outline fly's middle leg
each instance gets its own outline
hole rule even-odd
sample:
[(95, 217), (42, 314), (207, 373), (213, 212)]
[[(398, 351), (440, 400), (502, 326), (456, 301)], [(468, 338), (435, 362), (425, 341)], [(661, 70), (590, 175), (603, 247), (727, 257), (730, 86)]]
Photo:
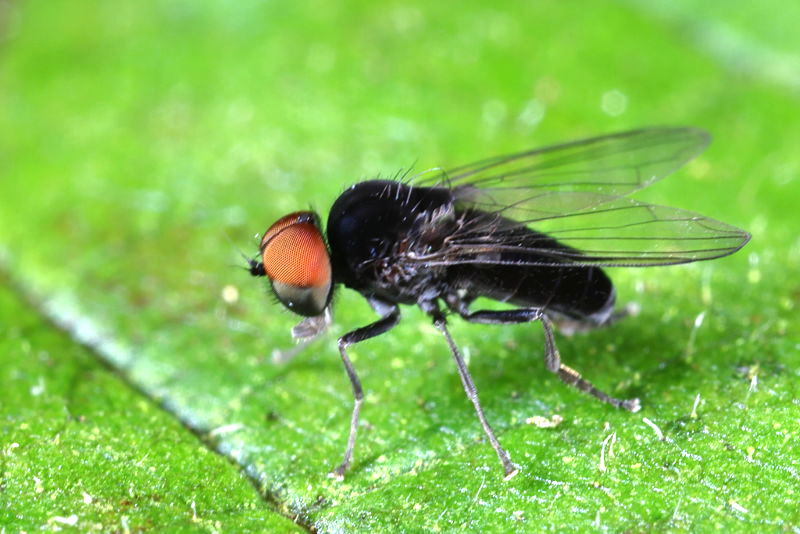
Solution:
[(444, 336), (457, 367), (463, 387), (468, 398), (473, 404), (477, 415), (485, 433), (503, 466), (506, 481), (518, 474), (518, 468), (510, 459), (509, 455), (501, 446), (485, 416), (478, 397), (477, 389), (472, 379), (465, 362), (446, 325), (445, 317), (433, 302), (424, 302), (419, 305), (432, 317), (434, 325)]
[(630, 399), (619, 399), (611, 396), (600, 390), (587, 380), (581, 377), (580, 373), (561, 362), (561, 358), (555, 342), (552, 323), (542, 309), (536, 308), (527, 308), (512, 310), (495, 311), (491, 310), (468, 312), (462, 308), (457, 310), (464, 319), (474, 323), (503, 325), (539, 321), (543, 324), (545, 343), (545, 362), (547, 369), (558, 375), (561, 380), (567, 384), (593, 396), (600, 400), (616, 407), (625, 409), (632, 412), (640, 411), (640, 403), (638, 398)]

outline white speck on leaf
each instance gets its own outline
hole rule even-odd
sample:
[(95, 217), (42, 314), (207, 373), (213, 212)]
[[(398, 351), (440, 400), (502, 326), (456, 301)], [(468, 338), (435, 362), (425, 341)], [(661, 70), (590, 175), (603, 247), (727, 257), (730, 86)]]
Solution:
[(701, 395), (698, 393), (695, 398), (695, 399), (692, 410), (690, 414), (690, 417), (694, 419), (698, 418), (697, 409), (701, 400)]
[(610, 116), (615, 117), (624, 114), (627, 109), (628, 99), (626, 95), (621, 91), (617, 89), (613, 89), (604, 93), (601, 99), (601, 108), (603, 112)]
[(74, 514), (67, 517), (59, 516), (54, 516), (51, 521), (71, 526), (75, 526), (78, 521), (78, 516)]
[(664, 435), (660, 428), (653, 422), (647, 418), (645, 418), (647, 417), (643, 418), (643, 422), (652, 428), (660, 441), (664, 441), (665, 439)]

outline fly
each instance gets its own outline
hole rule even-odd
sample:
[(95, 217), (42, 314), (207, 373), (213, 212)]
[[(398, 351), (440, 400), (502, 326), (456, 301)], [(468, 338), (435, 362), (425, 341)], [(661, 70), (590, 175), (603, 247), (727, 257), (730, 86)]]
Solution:
[[(474, 323), (502, 325), (539, 321), (544, 329), (544, 365), (567, 384), (616, 407), (635, 412), (640, 409), (639, 399), (616, 399), (595, 387), (575, 370), (562, 363), (554, 338), (554, 321), (589, 328), (610, 324), (614, 316), (615, 288), (603, 268), (660, 266), (720, 258), (741, 249), (751, 236), (743, 230), (688, 211), (645, 203), (626, 196), (674, 172), (702, 151), (710, 143), (707, 132), (695, 128), (659, 127), (618, 133), (497, 157), (444, 171), (428, 172), (408, 180), (370, 180), (355, 184), (339, 196), (330, 210), (325, 236), (317, 213), (302, 210), (282, 217), (263, 234), (258, 259), (248, 260), (251, 275), (268, 277), (278, 301), (306, 318), (293, 329), (295, 339), (311, 339), (325, 330), (330, 321), (331, 297), (339, 283), (362, 294), (380, 318), (339, 338), (339, 352), (353, 390), (354, 403), (344, 458), (331, 474), (341, 479), (352, 462), (363, 395), (362, 385), (347, 353), (349, 346), (389, 331), (400, 321), (400, 304), (420, 306), (445, 338), (463, 386), (488, 439), (497, 454), (508, 479), (518, 470), (498, 441), (480, 405), (477, 390), (461, 354), (447, 328), (447, 313)], [(471, 305), (480, 296), (515, 305), (509, 310), (472, 310)]]

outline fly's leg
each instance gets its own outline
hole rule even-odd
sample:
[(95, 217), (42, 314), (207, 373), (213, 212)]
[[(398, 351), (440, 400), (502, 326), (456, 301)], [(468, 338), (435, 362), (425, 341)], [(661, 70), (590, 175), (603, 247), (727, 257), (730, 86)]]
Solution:
[(513, 310), (468, 312), (462, 309), (457, 310), (464, 319), (473, 323), (502, 325), (538, 321), (542, 323), (545, 340), (545, 361), (547, 369), (558, 375), (563, 382), (618, 408), (622, 408), (632, 412), (640, 411), (640, 403), (638, 398), (630, 399), (620, 399), (612, 397), (597, 388), (573, 369), (561, 363), (561, 358), (555, 343), (552, 325), (551, 321), (540, 308), (526, 308)]
[(508, 454), (501, 446), (484, 414), (480, 404), (476, 388), (461, 354), (446, 326), (445, 316), (433, 305), (427, 305), (422, 308), (432, 316), (434, 326), (444, 335), (457, 366), (461, 381), (467, 396), (474, 406), (478, 417), (483, 429), (503, 466), (506, 480), (515, 476), (518, 472), (518, 468), (511, 461)]
[(348, 442), (342, 463), (330, 474), (335, 478), (342, 479), (352, 460), (358, 426), (360, 410), (363, 398), (363, 390), (357, 374), (347, 354), (346, 348), (351, 345), (379, 335), (386, 332), (399, 323), (399, 308), (393, 304), (387, 304), (380, 301), (371, 300), (370, 303), (375, 310), (382, 314), (382, 318), (373, 323), (350, 332), (341, 337), (337, 342), (342, 360), (353, 390), (354, 398), (354, 406), (351, 418)]
[(330, 306), (327, 306), (321, 315), (306, 318), (292, 328), (292, 337), (300, 343), (291, 349), (284, 350), (274, 349), (272, 355), (272, 359), (273, 363), (280, 364), (287, 363), (298, 354), (307, 348), (309, 344), (325, 333), (332, 321), (332, 314)]

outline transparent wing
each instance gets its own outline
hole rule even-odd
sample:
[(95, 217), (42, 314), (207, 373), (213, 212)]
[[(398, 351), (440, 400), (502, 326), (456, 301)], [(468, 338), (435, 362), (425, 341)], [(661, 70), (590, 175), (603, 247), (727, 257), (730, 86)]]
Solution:
[[(686, 210), (649, 204), (628, 198), (581, 192), (551, 192), (535, 196), (531, 202), (519, 201), (511, 207), (492, 210), (490, 205), (474, 204), (467, 209), (461, 209), (456, 227), (436, 250), (406, 258), (412, 262), (429, 266), (471, 263), (496, 265), (503, 264), (542, 266), (584, 265), (633, 267), (676, 264), (712, 259), (731, 254), (746, 244), (750, 237), (748, 233), (735, 227)], [(508, 218), (509, 209), (515, 216), (513, 221)]]
[(505, 264), (540, 266), (588, 265), (607, 266), (639, 266), (666, 265), (712, 259), (735, 252), (751, 238), (747, 232), (693, 212), (649, 204), (624, 197), (630, 193), (647, 186), (676, 170), (697, 155), (708, 145), (709, 137), (705, 131), (694, 128), (658, 127), (607, 135), (493, 158), (445, 171), (424, 174), (411, 180), (413, 186), (446, 187), (452, 191), (456, 209), (455, 224), (450, 220), (440, 246), (407, 255), (403, 260), (419, 265), (448, 265), (463, 263), (494, 265)]
[(499, 190), (509, 194), (522, 194), (528, 198), (532, 190), (549, 191), (582, 191), (621, 196), (649, 185), (676, 170), (700, 153), (709, 144), (710, 136), (703, 130), (685, 127), (657, 127), (619, 133), (536, 149), (509, 155), (497, 157), (439, 172), (427, 172), (411, 180), (413, 186), (432, 186), (443, 185), (462, 189)]
[(429, 173), (411, 180), (414, 186), (447, 187), (452, 190), (459, 218), (455, 229), (443, 241), (441, 247), (406, 259), (418, 264), (435, 265), (459, 263), (561, 266), (565, 264), (609, 266), (638, 266), (665, 265), (711, 259), (733, 253), (749, 240), (749, 234), (737, 228), (688, 211), (644, 203), (624, 196), (666, 176), (700, 153), (709, 144), (709, 136), (704, 130), (682, 127), (657, 127), (602, 136), (489, 159), (438, 173)]

